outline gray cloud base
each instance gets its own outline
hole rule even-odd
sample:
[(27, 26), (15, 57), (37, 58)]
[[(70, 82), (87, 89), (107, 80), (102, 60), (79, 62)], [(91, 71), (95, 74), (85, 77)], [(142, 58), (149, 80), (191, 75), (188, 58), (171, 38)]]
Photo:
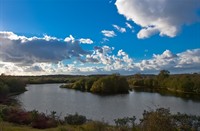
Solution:
[(57, 62), (65, 59), (69, 59), (72, 57), (79, 57), (80, 55), (84, 55), (89, 53), (89, 52), (82, 49), (79, 44), (79, 41), (69, 42), (68, 43), (61, 40), (54, 38), (53, 40), (53, 37), (48, 39), (44, 37), (45, 38), (39, 38), (35, 37), (29, 38), (22, 36), (17, 36), (16, 34), (9, 32), (0, 32), (0, 60), (6, 62), (12, 62), (22, 64), (32, 64), (38, 62), (52, 62), (57, 63)]

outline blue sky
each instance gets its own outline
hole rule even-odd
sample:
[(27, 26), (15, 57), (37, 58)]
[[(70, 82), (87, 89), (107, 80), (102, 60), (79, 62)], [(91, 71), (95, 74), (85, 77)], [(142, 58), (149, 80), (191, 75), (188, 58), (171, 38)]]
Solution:
[(138, 72), (145, 73), (156, 73), (163, 69), (167, 69), (174, 73), (184, 73), (199, 72), (200, 66), (200, 0), (186, 0), (170, 2), (170, 0), (154, 0), (151, 2), (144, 0), (0, 0), (0, 68), (0, 73), (13, 74), (33, 75), (42, 74), (86, 74), (109, 73), (133, 74)]

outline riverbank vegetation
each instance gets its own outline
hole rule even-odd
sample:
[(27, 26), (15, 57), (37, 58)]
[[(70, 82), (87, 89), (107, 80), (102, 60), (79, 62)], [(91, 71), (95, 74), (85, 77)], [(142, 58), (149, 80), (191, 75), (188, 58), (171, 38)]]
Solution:
[(124, 93), (128, 93), (129, 89), (129, 86), (127, 81), (126, 78), (117, 74), (113, 74), (113, 75), (101, 77), (89, 77), (80, 79), (75, 82), (70, 84), (62, 85), (61, 88), (67, 88), (79, 90), (84, 91), (88, 91), (93, 93), (102, 94), (115, 94)]
[(165, 70), (161, 70), (158, 75), (154, 75), (136, 74), (129, 76), (120, 76), (119, 74), (107, 75), (91, 75), (87, 76), (73, 75), (61, 75), (39, 76), (7, 76), (3, 74), (0, 77), (0, 96), (6, 95), (12, 93), (21, 92), (25, 91), (26, 84), (33, 84), (56, 83), (67, 83), (61, 86), (63, 88), (67, 88), (90, 92), (98, 94), (113, 94), (128, 93), (128, 91), (133, 89), (136, 91), (155, 91), (164, 94), (169, 92), (173, 95), (177, 95), (183, 97), (187, 96), (191, 97), (195, 96), (194, 98), (196, 99), (200, 93), (200, 74), (196, 73), (192, 74), (173, 74), (171, 75), (169, 71)]
[(162, 94), (169, 94), (183, 97), (187, 96), (192, 98), (199, 99), (198, 95), (200, 94), (200, 74), (195, 73), (193, 74), (175, 74), (171, 75), (169, 71), (165, 70), (161, 70), (159, 74), (157, 75), (151, 75), (137, 74), (130, 76), (120, 76), (119, 74), (115, 74), (106, 76), (88, 76), (82, 77), (78, 79), (73, 79), (74, 81), (61, 86), (61, 88), (66, 88), (79, 90), (84, 91), (86, 91), (99, 94), (111, 94), (128, 93), (128, 91), (133, 89), (136, 91), (143, 91), (158, 92)]
[(170, 72), (166, 70), (161, 70), (159, 74), (154, 76), (144, 76), (140, 74), (136, 74), (133, 76), (128, 78), (128, 80), (129, 84), (132, 89), (141, 89), (158, 90), (167, 90), (173, 92), (183, 93), (192, 94), (200, 94), (200, 74), (194, 73), (196, 74), (178, 74), (170, 75)]
[(11, 97), (9, 97), (9, 96), (21, 93), (25, 91), (26, 91), (26, 82), (18, 78), (10, 78), (2, 76), (0, 78), (0, 104), (9, 104), (13, 103)]
[(0, 130), (7, 131), (14, 131), (21, 130), (19, 131), (27, 130), (31, 130), (35, 131), (41, 129), (48, 131), (69, 131), (67, 130), (74, 131), (84, 130), (91, 131), (95, 130), (104, 131), (138, 131), (142, 130), (159, 131), (168, 131), (185, 130), (183, 131), (190, 130), (199, 130), (200, 124), (200, 116), (195, 116), (184, 114), (176, 113), (178, 114), (171, 114), (170, 110), (163, 108), (159, 108), (155, 110), (143, 111), (143, 117), (136, 123), (136, 116), (130, 117), (119, 118), (114, 120), (115, 124), (110, 126), (109, 123), (99, 121), (95, 121), (89, 120), (84, 116), (77, 114), (71, 115), (67, 115), (64, 120), (59, 118), (54, 111), (49, 114), (40, 113), (34, 110), (28, 112), (21, 109), (20, 108), (4, 106), (5, 107), (1, 107), (0, 114)]
[(54, 83), (65, 83), (72, 82), (76, 81), (76, 80), (81, 78), (85, 76), (81, 76), (77, 75), (76, 76), (70, 75), (51, 75), (35, 76), (13, 76), (2, 74), (1, 73), (0, 78), (9, 79), (15, 79), (23, 81), (28, 84), (39, 84)]
[(130, 117), (118, 118), (114, 120), (115, 125), (109, 125), (109, 123), (89, 120), (84, 116), (77, 114), (70, 114), (65, 117), (65, 119), (61, 119), (54, 111), (48, 114), (40, 113), (36, 110), (32, 111), (26, 111), (22, 109), (18, 106), (14, 105), (14, 99), (10, 99), (12, 95), (24, 92), (26, 84), (35, 83), (51, 82), (62, 83), (64, 82), (69, 84), (61, 86), (65, 88), (69, 88), (101, 94), (106, 94), (127, 93), (129, 89), (141, 89), (139, 88), (162, 90), (168, 90), (174, 92), (179, 92), (196, 94), (200, 93), (200, 74), (189, 74), (171, 75), (167, 70), (163, 70), (157, 75), (145, 75), (137, 74), (133, 76), (121, 76), (117, 74), (110, 75), (94, 76), (76, 76), (68, 77), (60, 76), (58, 79), (54, 76), (48, 76), (47, 78), (44, 76), (37, 77), (35, 76), (28, 77), (8, 76), (1, 75), (0, 78), (0, 130), (7, 131), (18, 131), (16, 130), (24, 131), (28, 130), (32, 131), (36, 131), (42, 129), (53, 131), (66, 131), (70, 130), (74, 131), (85, 130), (116, 131), (120, 131), (124, 130), (128, 131), (137, 130), (135, 131), (146, 130), (160, 130), (165, 131), (172, 130), (199, 130), (200, 124), (200, 116), (195, 116), (184, 114), (176, 113), (178, 114), (172, 114), (169, 109), (160, 108), (155, 110), (144, 111), (143, 116), (136, 124), (136, 117)]

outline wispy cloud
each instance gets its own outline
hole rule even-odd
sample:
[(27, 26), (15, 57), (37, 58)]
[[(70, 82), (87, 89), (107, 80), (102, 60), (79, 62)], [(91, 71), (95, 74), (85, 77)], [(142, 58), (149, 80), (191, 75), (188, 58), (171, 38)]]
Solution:
[(110, 30), (102, 30), (101, 32), (104, 36), (109, 37), (115, 37), (116, 35), (114, 31)]
[(126, 29), (117, 25), (113, 24), (112, 26), (118, 31), (122, 33), (125, 33), (126, 31)]
[(127, 28), (129, 28), (133, 33), (134, 31), (134, 29), (132, 25), (127, 22), (125, 23)]
[[(92, 40), (89, 38), (81, 38), (76, 41), (78, 41), (83, 44), (93, 44), (94, 43), (93, 40)], [(64, 39), (65, 42), (69, 43), (73, 43), (77, 40), (71, 35), (70, 35)]]

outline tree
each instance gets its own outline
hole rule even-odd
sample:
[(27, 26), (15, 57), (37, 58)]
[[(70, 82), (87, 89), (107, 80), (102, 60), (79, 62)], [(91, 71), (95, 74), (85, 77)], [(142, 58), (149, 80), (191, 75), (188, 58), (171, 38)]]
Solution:
[(0, 82), (0, 97), (2, 97), (6, 96), (9, 92), (9, 87), (1, 81)]
[(129, 86), (127, 81), (125, 77), (120, 76), (116, 75), (110, 75), (112, 76), (108, 76), (100, 78), (96, 81), (95, 81), (90, 90), (91, 92), (95, 93), (110, 94), (123, 93), (127, 93), (129, 89)]
[(136, 79), (142, 79), (143, 78), (141, 74), (140, 73), (136, 73), (133, 77)]
[(164, 79), (169, 77), (170, 73), (168, 70), (161, 70), (159, 74), (158, 75), (158, 79)]
[(166, 87), (166, 81), (170, 74), (171, 73), (167, 70), (161, 70), (157, 77), (158, 83), (159, 81), (159, 86), (163, 88), (164, 87)]

